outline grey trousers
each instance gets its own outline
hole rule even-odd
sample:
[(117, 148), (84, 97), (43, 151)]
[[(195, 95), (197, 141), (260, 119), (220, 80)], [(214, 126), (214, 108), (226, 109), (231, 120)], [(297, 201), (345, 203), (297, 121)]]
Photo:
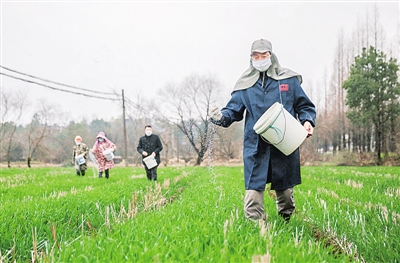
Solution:
[(291, 215), (294, 212), (295, 208), (295, 204), (293, 194), (293, 188), (288, 188), (288, 189), (280, 191), (276, 190), (276, 206), (279, 214)]
[[(244, 200), (244, 213), (246, 218), (251, 220), (256, 221), (260, 219), (265, 219), (264, 208), (264, 191), (246, 190), (246, 194)], [(276, 206), (279, 214), (282, 214), (290, 216), (293, 212), (295, 208), (293, 193), (293, 187), (285, 190), (280, 191), (276, 190)]]

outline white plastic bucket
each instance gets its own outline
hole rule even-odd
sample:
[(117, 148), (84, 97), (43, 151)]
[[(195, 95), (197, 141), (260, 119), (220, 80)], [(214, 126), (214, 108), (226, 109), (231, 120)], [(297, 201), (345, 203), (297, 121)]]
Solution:
[(113, 149), (111, 148), (105, 150), (104, 149), (103, 154), (107, 160), (108, 161), (110, 161), (114, 159)]
[(154, 157), (152, 156), (147, 156), (149, 157), (145, 157), (143, 160), (147, 168), (150, 169), (158, 165), (157, 164), (157, 163)]
[(303, 143), (309, 133), (306, 130), (279, 102), (276, 102), (263, 114), (255, 124), (253, 128), (257, 134), (258, 134), (281, 151), (283, 153), (287, 156), (293, 152)]
[(75, 155), (75, 159), (78, 165), (81, 165), (85, 163), (84, 153), (76, 156)]

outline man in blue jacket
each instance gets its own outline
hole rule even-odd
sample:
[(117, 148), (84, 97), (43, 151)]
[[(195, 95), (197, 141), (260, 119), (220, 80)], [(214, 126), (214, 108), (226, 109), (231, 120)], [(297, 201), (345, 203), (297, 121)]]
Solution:
[(142, 155), (142, 159), (143, 159), (149, 156), (153, 156), (157, 163), (157, 165), (153, 167), (149, 168), (147, 166), (145, 162), (143, 160), (143, 163), (145, 167), (146, 173), (148, 180), (151, 180), (156, 181), (157, 179), (157, 168), (161, 161), (160, 158), (160, 153), (163, 149), (161, 141), (158, 135), (153, 134), (152, 131), (152, 126), (150, 125), (146, 125), (145, 128), (145, 135), (140, 138), (139, 141), (137, 148), (137, 151)]
[(264, 210), (264, 193), (267, 183), (271, 183), (271, 189), (276, 191), (278, 214), (288, 222), (295, 208), (293, 193), (293, 187), (301, 183), (300, 168), (300, 156), (298, 147), (292, 154), (287, 156), (282, 153), (274, 146), (264, 141), (253, 129), (255, 122), (276, 102), (281, 102), (286, 110), (292, 115), (297, 118), (311, 136), (316, 123), (316, 110), (314, 105), (305, 93), (301, 86), (302, 79), (300, 75), (286, 68), (281, 67), (276, 56), (272, 51), (272, 44), (267, 40), (261, 39), (252, 43), (250, 66), (238, 80), (231, 95), (231, 99), (221, 111), (218, 107), (213, 108), (210, 113), (211, 120), (214, 124), (224, 127), (228, 127), (234, 122), (241, 121), (245, 115), (245, 124), (243, 150), (245, 187), (246, 191), (244, 206), (245, 217), (254, 221), (265, 219)]

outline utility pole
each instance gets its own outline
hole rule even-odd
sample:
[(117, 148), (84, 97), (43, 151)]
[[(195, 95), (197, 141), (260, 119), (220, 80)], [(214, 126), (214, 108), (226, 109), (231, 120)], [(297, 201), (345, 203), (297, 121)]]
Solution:
[(128, 161), (127, 146), (127, 140), (126, 127), (125, 110), (125, 102), (124, 95), (124, 91), (122, 88), (122, 98), (123, 116), (123, 125), (124, 143), (124, 151), (125, 167), (129, 166), (128, 165)]

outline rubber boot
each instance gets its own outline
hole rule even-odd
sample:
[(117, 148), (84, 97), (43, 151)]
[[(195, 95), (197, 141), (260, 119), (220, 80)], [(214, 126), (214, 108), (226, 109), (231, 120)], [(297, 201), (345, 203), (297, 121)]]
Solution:
[(264, 191), (248, 190), (246, 190), (246, 193), (244, 201), (244, 209), (245, 217), (255, 222), (256, 222), (261, 219), (265, 221), (264, 212)]
[(278, 215), (282, 217), (285, 221), (287, 224), (290, 220), (290, 218), (293, 213), (295, 209), (295, 205), (294, 198), (293, 194), (294, 190), (293, 188), (287, 188), (289, 189), (281, 190), (276, 190), (276, 206), (278, 211)]
[(105, 170), (105, 176), (108, 180), (109, 176), (109, 170)]
[(80, 176), (80, 170), (78, 169), (76, 169), (76, 172), (77, 176)]
[(99, 178), (102, 178), (102, 172), (99, 172)]
[(285, 221), (287, 223), (290, 221), (291, 213), (292, 215), (295, 209), (295, 205), (293, 193), (294, 189), (292, 188), (287, 188), (289, 189), (281, 190), (276, 190), (276, 205), (278, 212), (279, 216), (281, 216)]
[(82, 177), (83, 176), (85, 175), (85, 171), (83, 169), (81, 172)]

